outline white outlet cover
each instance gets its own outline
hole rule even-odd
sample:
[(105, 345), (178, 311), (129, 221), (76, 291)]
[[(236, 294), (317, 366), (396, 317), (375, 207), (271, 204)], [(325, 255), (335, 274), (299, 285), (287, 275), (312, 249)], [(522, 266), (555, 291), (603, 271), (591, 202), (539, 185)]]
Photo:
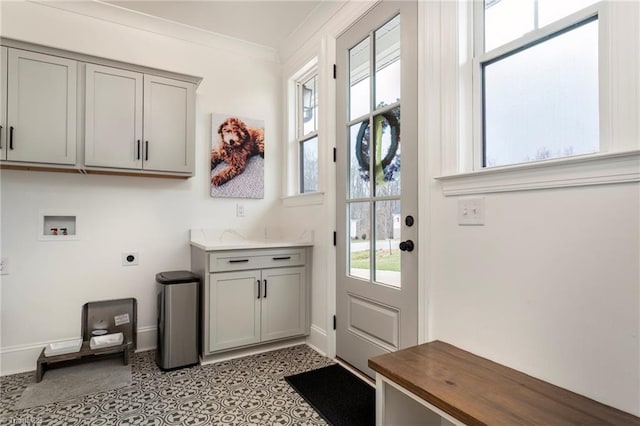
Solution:
[[(139, 264), (139, 254), (136, 252), (123, 252), (122, 255), (122, 266), (134, 266)], [(128, 256), (132, 256), (133, 258), (131, 261)]]

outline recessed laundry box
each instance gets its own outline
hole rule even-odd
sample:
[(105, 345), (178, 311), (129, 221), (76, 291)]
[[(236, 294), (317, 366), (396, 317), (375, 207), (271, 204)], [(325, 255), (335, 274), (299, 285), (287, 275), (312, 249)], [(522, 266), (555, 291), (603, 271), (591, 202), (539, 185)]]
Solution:
[(158, 319), (156, 361), (158, 366), (165, 370), (179, 368), (199, 363), (199, 348), (198, 344), (199, 328), (199, 303), (198, 299), (200, 278), (196, 275), (189, 271), (169, 271), (156, 274)]

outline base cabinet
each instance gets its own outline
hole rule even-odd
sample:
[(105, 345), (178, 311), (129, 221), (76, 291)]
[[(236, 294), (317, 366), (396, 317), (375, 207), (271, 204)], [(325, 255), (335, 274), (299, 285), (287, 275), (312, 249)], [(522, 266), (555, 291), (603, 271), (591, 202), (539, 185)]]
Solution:
[(307, 248), (264, 249), (250, 250), (233, 250), (209, 252), (192, 247), (192, 270), (203, 276), (202, 299), (203, 326), (202, 345), (202, 357), (220, 352), (309, 334), (309, 298), (308, 281), (309, 265), (305, 263)]

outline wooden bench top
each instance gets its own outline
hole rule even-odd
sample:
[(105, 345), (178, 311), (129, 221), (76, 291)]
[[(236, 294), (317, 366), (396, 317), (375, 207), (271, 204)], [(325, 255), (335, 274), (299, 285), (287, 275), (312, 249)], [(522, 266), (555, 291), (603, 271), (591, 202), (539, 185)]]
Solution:
[(457, 419), (468, 425), (509, 425), (520, 424), (545, 425), (640, 425), (640, 418), (496, 363), (440, 341), (428, 343), (372, 358), (367, 362), (370, 368)]

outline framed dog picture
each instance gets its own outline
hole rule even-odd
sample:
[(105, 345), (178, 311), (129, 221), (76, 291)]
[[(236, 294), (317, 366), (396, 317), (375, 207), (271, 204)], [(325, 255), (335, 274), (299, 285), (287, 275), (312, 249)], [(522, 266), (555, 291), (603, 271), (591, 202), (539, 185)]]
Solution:
[(212, 114), (212, 133), (211, 156), (210, 191), (212, 197), (253, 198), (264, 198), (264, 121), (260, 120), (222, 114)]

